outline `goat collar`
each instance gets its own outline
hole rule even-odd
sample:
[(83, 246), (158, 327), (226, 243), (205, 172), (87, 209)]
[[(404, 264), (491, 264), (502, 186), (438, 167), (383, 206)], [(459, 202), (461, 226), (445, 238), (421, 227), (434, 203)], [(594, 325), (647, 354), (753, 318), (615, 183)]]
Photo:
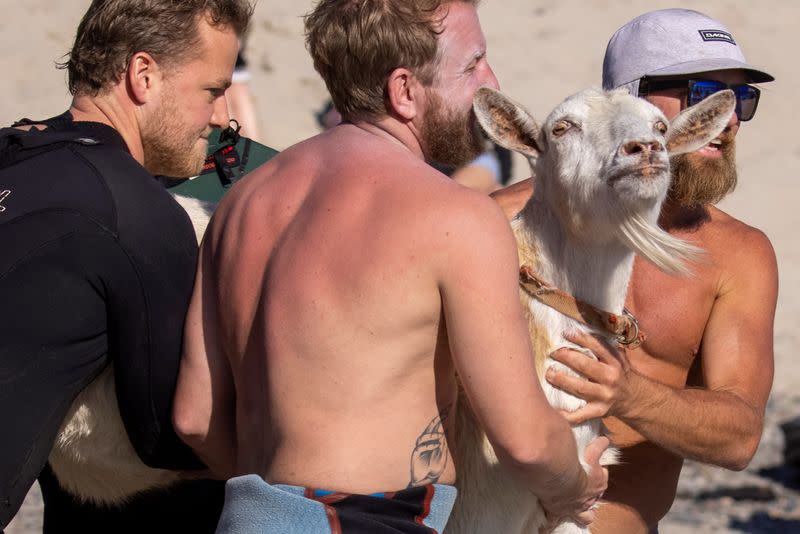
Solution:
[(579, 322), (603, 331), (613, 335), (618, 343), (633, 349), (637, 348), (645, 339), (645, 335), (640, 331), (637, 319), (625, 308), (623, 314), (619, 315), (599, 309), (545, 282), (536, 276), (530, 266), (524, 265), (520, 267), (519, 280), (520, 286), (532, 297), (542, 303)]

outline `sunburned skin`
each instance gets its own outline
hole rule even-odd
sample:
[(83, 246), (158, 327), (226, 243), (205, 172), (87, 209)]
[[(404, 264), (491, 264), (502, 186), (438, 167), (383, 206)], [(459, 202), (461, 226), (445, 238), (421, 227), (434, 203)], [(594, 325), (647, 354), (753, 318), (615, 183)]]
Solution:
[(390, 72), (384, 88), (393, 113), (368, 120), (351, 115), (344, 123), (289, 148), (233, 186), (219, 206), (203, 240), (195, 288), (186, 321), (184, 355), (175, 399), (174, 420), (178, 432), (217, 476), (228, 479), (254, 473), (270, 484), (289, 484), (346, 493), (372, 494), (434, 483), (452, 485), (457, 477), (453, 451), (460, 440), (453, 428), (460, 410), (460, 387), (502, 462), (514, 471), (529, 492), (535, 490), (555, 515), (590, 522), (592, 505), (605, 488), (607, 475), (597, 460), (607, 446), (606, 438), (595, 440), (584, 456), (589, 473), (582, 468), (568, 423), (547, 402), (535, 372), (528, 329), (517, 288), (518, 256), (515, 238), (502, 212), (490, 198), (457, 184), (425, 162), (436, 154), (425, 118), (438, 109), (458, 122), (472, 112), (473, 95), (480, 87), (497, 87), (474, 4), (452, 1), (443, 6), (440, 70), (431, 85), (423, 85), (410, 69), (401, 66)]
[[(370, 123), (346, 123), (289, 149), (232, 189), (218, 209), (207, 235), (198, 278), (207, 284), (190, 310), (187, 328), (190, 350), (194, 339), (211, 339), (201, 347), (224, 347), (222, 368), (210, 376), (230, 376), (237, 395), (227, 401), (230, 385), (212, 386), (220, 417), (212, 416), (210, 436), (220, 436), (218, 449), (203, 445), (210, 467), (223, 474), (256, 473), (268, 481), (353, 493), (389, 491), (431, 483), (452, 484), (457, 478), (448, 445), (451, 415), (457, 410), (455, 372), (446, 331), (440, 281), (450, 247), (461, 241), (446, 212), (469, 213), (473, 202), (487, 202), (483, 209), (497, 209), (484, 197), (474, 196), (424, 163), (419, 147)], [(468, 111), (476, 87), (497, 82), (481, 51), (486, 47), (474, 7), (459, 3), (450, 5), (442, 44), (447, 56), (445, 82), (458, 90), (448, 104), (461, 100)], [(198, 316), (201, 294), (203, 304), (224, 320), (217, 325)], [(227, 427), (226, 416), (237, 423)]]

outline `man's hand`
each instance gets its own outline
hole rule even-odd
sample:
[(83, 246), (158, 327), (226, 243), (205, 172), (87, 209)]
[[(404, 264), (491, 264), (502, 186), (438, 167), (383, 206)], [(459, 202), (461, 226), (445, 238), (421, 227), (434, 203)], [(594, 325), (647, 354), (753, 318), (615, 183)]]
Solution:
[(588, 420), (617, 414), (631, 397), (636, 376), (631, 369), (624, 349), (612, 347), (606, 342), (588, 334), (580, 334), (566, 337), (571, 342), (591, 350), (597, 358), (596, 362), (577, 350), (563, 348), (556, 351), (550, 357), (579, 373), (582, 377), (575, 377), (551, 368), (546, 373), (546, 380), (555, 387), (588, 402), (585, 406), (573, 412), (563, 414), (571, 424), (577, 424)]
[(608, 438), (601, 436), (594, 439), (585, 449), (584, 460), (588, 467), (588, 471), (586, 475), (586, 484), (582, 493), (575, 501), (557, 503), (553, 502), (541, 502), (546, 512), (548, 523), (543, 531), (548, 532), (566, 517), (583, 526), (589, 525), (594, 519), (594, 507), (601, 498), (607, 487), (608, 479), (608, 470), (599, 464), (600, 458), (610, 444)]

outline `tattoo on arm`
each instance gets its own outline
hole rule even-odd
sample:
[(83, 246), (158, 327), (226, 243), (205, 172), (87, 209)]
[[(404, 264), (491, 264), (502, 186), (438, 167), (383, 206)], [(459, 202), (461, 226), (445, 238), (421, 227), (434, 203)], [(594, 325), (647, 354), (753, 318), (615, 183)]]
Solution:
[(450, 412), (450, 407), (446, 407), (428, 425), (417, 439), (415, 447), (412, 453), (410, 468), (411, 480), (408, 486), (410, 488), (438, 482), (439, 478), (446, 468), (448, 457), (448, 450), (444, 428), (444, 424)]

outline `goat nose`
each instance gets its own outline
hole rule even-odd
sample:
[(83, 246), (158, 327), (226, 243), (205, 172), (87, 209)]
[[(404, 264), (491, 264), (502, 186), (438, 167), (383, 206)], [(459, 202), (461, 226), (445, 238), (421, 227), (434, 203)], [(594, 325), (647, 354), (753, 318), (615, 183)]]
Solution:
[(622, 146), (619, 153), (624, 156), (639, 154), (647, 154), (651, 152), (659, 152), (664, 150), (662, 143), (658, 141), (630, 141)]

